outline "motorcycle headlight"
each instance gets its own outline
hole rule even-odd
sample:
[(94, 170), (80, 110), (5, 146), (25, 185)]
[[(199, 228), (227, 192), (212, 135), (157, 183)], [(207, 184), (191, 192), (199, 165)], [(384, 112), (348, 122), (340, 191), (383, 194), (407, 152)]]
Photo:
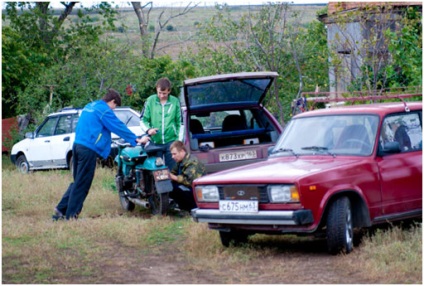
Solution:
[(278, 203), (299, 202), (299, 195), (297, 187), (294, 185), (271, 185), (267, 187), (268, 195), (271, 202)]
[(201, 186), (196, 186), (195, 191), (196, 196), (198, 201), (201, 202), (218, 202), (219, 198), (219, 194), (218, 187), (216, 186), (203, 186), (199, 185)]
[(164, 161), (161, 157), (157, 157), (155, 163), (156, 166), (159, 167), (165, 165)]

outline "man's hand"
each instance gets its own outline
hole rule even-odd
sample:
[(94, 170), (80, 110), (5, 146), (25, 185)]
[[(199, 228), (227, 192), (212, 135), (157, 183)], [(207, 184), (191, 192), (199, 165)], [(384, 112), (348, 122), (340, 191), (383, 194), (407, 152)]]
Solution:
[(148, 135), (154, 135), (158, 133), (159, 129), (157, 128), (151, 128), (147, 131)]
[(170, 173), (170, 177), (172, 181), (177, 181), (178, 179), (178, 177), (174, 174)]
[(150, 137), (148, 136), (144, 136), (140, 138), (138, 138), (136, 139), (137, 143), (142, 144), (144, 144), (148, 142), (149, 140), (150, 142)]

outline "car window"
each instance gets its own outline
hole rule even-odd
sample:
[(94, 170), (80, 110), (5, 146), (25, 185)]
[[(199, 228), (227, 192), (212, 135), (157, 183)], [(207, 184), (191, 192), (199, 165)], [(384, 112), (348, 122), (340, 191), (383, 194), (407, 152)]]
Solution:
[(72, 132), (75, 132), (76, 128), (79, 118), (79, 114), (75, 114), (73, 115), (72, 116)]
[(72, 115), (63, 115), (65, 116), (60, 116), (59, 119), (55, 132), (55, 135), (67, 134), (72, 132)]
[(58, 121), (58, 117), (48, 117), (40, 127), (38, 130), (37, 135), (37, 137), (41, 137), (52, 136), (54, 133), (57, 121)]
[(121, 121), (128, 127), (139, 126), (140, 124), (140, 118), (135, 114), (128, 110), (117, 110), (115, 109), (114, 111), (116, 115), (119, 119)]
[(229, 110), (201, 113), (190, 116), (189, 125), (189, 129), (191, 136), (191, 141), (195, 140), (192, 149), (196, 150), (198, 146), (209, 145), (210, 148), (216, 148), (230, 146), (267, 143), (276, 142), (278, 135), (276, 128), (269, 118), (265, 115), (263, 111), (257, 108), (251, 109)]
[(407, 152), (417, 150), (422, 150), (422, 132), (421, 113), (415, 112), (407, 112), (409, 113), (404, 113), (392, 115), (389, 116), (384, 119), (380, 136), (380, 144), (382, 147), (386, 146), (390, 142), (398, 142), (401, 152)]

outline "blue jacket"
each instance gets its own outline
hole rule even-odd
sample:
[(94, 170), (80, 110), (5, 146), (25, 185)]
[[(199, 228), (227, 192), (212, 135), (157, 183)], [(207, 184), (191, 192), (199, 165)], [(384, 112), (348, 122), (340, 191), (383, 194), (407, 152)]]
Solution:
[(123, 122), (118, 119), (112, 109), (108, 106), (106, 102), (102, 100), (97, 100), (86, 105), (81, 114), (76, 129), (75, 143), (80, 144), (94, 151), (103, 158), (107, 158), (111, 150), (111, 132), (115, 133), (133, 146), (136, 146), (136, 135), (131, 131), (127, 127)]

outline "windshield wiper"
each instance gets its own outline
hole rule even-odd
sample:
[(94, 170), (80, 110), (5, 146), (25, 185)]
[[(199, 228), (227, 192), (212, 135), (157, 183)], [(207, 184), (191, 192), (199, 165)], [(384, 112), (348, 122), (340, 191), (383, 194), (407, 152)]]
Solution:
[(282, 152), (289, 152), (293, 154), (294, 156), (298, 157), (298, 153), (297, 155), (292, 149), (284, 148), (280, 148), (278, 149), (273, 151), (272, 154), (274, 154)]
[(329, 152), (327, 147), (319, 146), (306, 146), (308, 147), (303, 147), (300, 149), (305, 150), (320, 151), (324, 151), (333, 156), (334, 158), (335, 156), (335, 154), (334, 154), (330, 152)]

